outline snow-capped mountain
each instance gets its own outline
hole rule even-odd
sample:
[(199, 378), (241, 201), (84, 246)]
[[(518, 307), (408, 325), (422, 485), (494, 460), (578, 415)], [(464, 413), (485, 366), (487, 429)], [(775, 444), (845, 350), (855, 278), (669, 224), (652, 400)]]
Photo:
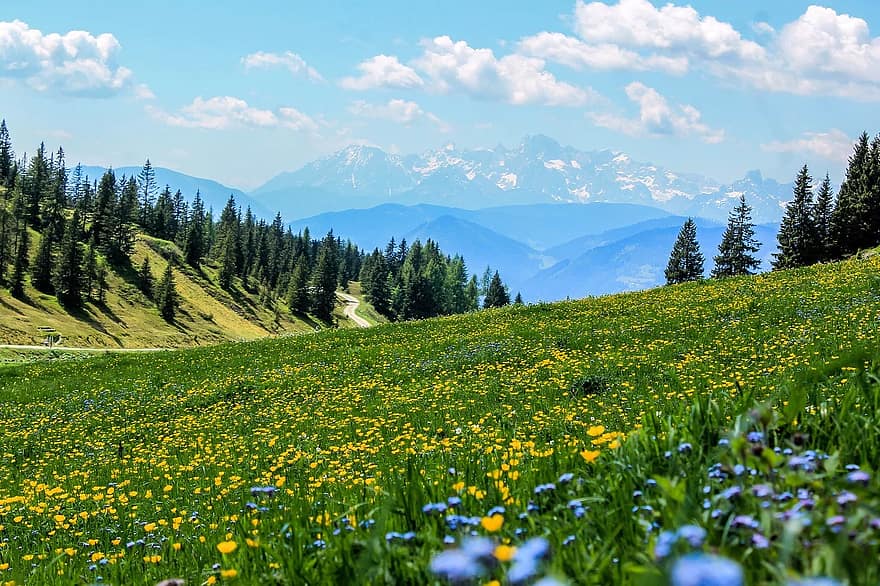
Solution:
[(499, 145), (492, 149), (459, 150), (453, 144), (417, 155), (400, 156), (387, 153), (376, 147), (354, 145), (309, 164), (296, 171), (277, 176), (252, 193), (268, 207), (280, 209), (285, 215), (295, 217), (353, 207), (368, 207), (382, 203), (427, 203), (473, 209), (502, 205), (550, 202), (600, 202), (637, 204), (657, 207), (672, 213), (725, 220), (734, 201), (743, 193), (752, 207), (757, 222), (778, 222), (792, 186), (763, 178), (757, 170), (728, 186), (698, 174), (679, 173), (648, 163), (636, 162), (624, 153), (608, 150), (586, 152), (562, 145), (545, 135), (527, 136), (518, 147), (509, 149)]

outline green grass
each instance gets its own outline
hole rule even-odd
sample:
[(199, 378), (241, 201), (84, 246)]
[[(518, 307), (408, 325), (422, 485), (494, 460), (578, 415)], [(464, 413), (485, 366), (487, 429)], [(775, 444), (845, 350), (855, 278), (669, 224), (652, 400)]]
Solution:
[[(109, 355), (83, 360), (0, 368), (0, 451), (8, 465), (0, 469), (1, 580), (54, 584), (81, 583), (149, 584), (175, 576), (196, 585), (213, 580), (247, 583), (443, 583), (428, 567), (443, 549), (463, 547), (471, 530), (497, 544), (520, 546), (529, 538), (546, 538), (551, 553), (535, 570), (581, 583), (663, 583), (672, 559), (692, 547), (679, 538), (663, 556), (661, 533), (696, 524), (706, 532), (696, 550), (717, 552), (742, 562), (750, 583), (784, 583), (788, 576), (827, 574), (861, 585), (880, 581), (876, 561), (879, 537), (870, 526), (880, 510), (874, 465), (880, 460), (880, 333), (880, 257), (749, 278), (714, 281), (581, 301), (494, 310), (463, 316), (144, 355)], [(494, 563), (469, 562), (483, 584), (494, 578), (505, 584), (514, 565), (501, 547)], [(444, 514), (422, 512), (423, 505), (461, 498), (455, 529)], [(756, 484), (776, 495), (806, 489), (814, 507), (791, 512), (800, 499), (758, 497)], [(808, 449), (817, 450), (812, 470), (792, 469), (790, 457), (808, 457)], [(868, 483), (849, 482), (846, 463), (870, 472)], [(737, 515), (747, 515), (757, 525), (744, 528)], [(775, 514), (789, 514), (797, 523), (783, 522)], [(845, 490), (857, 500), (838, 503)], [(250, 492), (270, 485), (272, 494)], [(725, 496), (739, 486), (741, 497)]]

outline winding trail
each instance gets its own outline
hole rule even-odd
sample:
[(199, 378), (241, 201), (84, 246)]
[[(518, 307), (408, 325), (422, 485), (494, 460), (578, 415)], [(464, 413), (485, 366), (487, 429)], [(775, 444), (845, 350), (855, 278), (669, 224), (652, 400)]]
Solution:
[(25, 350), (58, 351), (88, 352), (101, 353), (151, 352), (156, 352), (166, 350), (170, 348), (100, 348), (78, 347), (56, 346), (49, 347), (44, 345), (27, 345), (5, 344), (0, 344), (0, 349)]
[(368, 328), (372, 326), (367, 320), (356, 314), (356, 309), (359, 307), (360, 303), (358, 299), (351, 295), (343, 292), (337, 292), (337, 295), (345, 302), (344, 315), (353, 321), (360, 328)]

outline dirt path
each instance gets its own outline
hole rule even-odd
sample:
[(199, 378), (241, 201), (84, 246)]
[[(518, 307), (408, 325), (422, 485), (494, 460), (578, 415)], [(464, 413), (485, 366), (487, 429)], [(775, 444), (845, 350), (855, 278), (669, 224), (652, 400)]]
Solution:
[(113, 352), (117, 353), (122, 352), (154, 352), (168, 350), (168, 348), (94, 348), (78, 347), (56, 346), (50, 347), (42, 345), (20, 345), (0, 344), (0, 349), (25, 350), (55, 351), (92, 352)]
[(360, 328), (368, 328), (372, 326), (368, 321), (356, 314), (356, 310), (360, 303), (358, 299), (349, 294), (341, 292), (337, 292), (337, 295), (342, 298), (346, 305), (344, 311), (345, 316), (352, 320)]

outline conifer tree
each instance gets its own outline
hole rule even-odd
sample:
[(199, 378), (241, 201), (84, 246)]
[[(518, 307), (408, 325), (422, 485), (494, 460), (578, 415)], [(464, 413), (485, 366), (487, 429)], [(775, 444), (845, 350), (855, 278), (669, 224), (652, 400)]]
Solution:
[(777, 236), (779, 252), (774, 254), (773, 268), (779, 270), (811, 265), (817, 261), (819, 248), (818, 238), (814, 217), (814, 207), (812, 187), (812, 179), (809, 174), (808, 168), (805, 164), (798, 174), (795, 182), (793, 199), (787, 204), (785, 213)]
[(704, 266), (704, 259), (697, 238), (697, 228), (695, 222), (689, 217), (682, 227), (673, 246), (665, 273), (667, 285), (693, 281), (703, 278)]
[(510, 304), (510, 299), (509, 294), (501, 279), (497, 269), (491, 279), (484, 301), (484, 308), (502, 307)]
[(102, 261), (98, 261), (95, 277), (95, 280), (98, 291), (98, 303), (104, 304), (106, 300), (106, 291), (108, 287), (107, 279), (108, 271), (106, 264)]
[(465, 289), (466, 311), (476, 311), (479, 307), (479, 287), (476, 275), (472, 275), (467, 284)]
[(58, 298), (61, 303), (69, 307), (79, 307), (82, 303), (83, 275), (82, 256), (77, 236), (77, 228), (80, 219), (75, 211), (62, 241), (58, 265), (55, 272), (54, 280)]
[(514, 301), (514, 305), (524, 305), (524, 303), (521, 295), (518, 291)]
[(94, 241), (90, 239), (87, 249), (85, 261), (84, 276), (84, 293), (89, 301), (93, 301), (93, 292), (97, 281), (98, 263), (97, 251), (94, 245)]
[(154, 292), (154, 281), (148, 257), (145, 257), (138, 271), (137, 279), (139, 287), (146, 297), (152, 299)]
[(815, 227), (816, 233), (817, 250), (816, 259), (821, 262), (826, 262), (832, 259), (834, 249), (831, 228), (831, 220), (833, 213), (834, 195), (829, 176), (827, 173), (817, 193), (816, 201), (813, 212), (813, 222)]
[(740, 195), (739, 203), (729, 214), (728, 223), (718, 248), (719, 253), (714, 259), (715, 266), (712, 273), (714, 278), (754, 274), (755, 270), (760, 267), (760, 260), (753, 255), (760, 250), (760, 244), (755, 238), (754, 225), (751, 218), (751, 208), (746, 203), (744, 195)]
[(863, 132), (854, 146), (852, 154), (849, 159), (845, 177), (838, 191), (836, 204), (831, 219), (831, 230), (834, 249), (834, 258), (840, 258), (854, 253), (864, 246), (863, 222), (866, 212), (864, 205), (866, 200), (866, 192), (870, 189), (871, 157), (869, 140), (867, 132)]
[(25, 276), (29, 266), (29, 234), (27, 226), (26, 205), (26, 199), (21, 191), (17, 188), (17, 193), (14, 201), (13, 216), (17, 223), (14, 247), (13, 270), (10, 283), (10, 290), (13, 296), (20, 299), (24, 297), (24, 286)]
[(329, 320), (335, 304), (338, 272), (336, 244), (336, 240), (331, 231), (322, 241), (312, 278), (312, 311), (321, 319)]
[(161, 316), (168, 322), (173, 322), (177, 308), (178, 302), (173, 275), (172, 263), (170, 260), (156, 289), (156, 299), (157, 307)]
[(10, 136), (5, 119), (0, 122), (0, 186), (4, 186), (11, 187), (13, 182), (13, 165), (15, 157)]
[(155, 198), (158, 188), (155, 176), (155, 172), (149, 159), (147, 159), (138, 177), (138, 181), (140, 205), (139, 221), (144, 230), (149, 229)]
[(193, 203), (184, 244), (184, 254), (185, 262), (194, 268), (198, 268), (205, 251), (204, 216), (204, 208), (198, 191), (193, 202)]
[(301, 314), (305, 314), (309, 308), (309, 269), (307, 259), (302, 254), (295, 264), (294, 270), (288, 283), (288, 289), (286, 299), (290, 311)]
[(53, 293), (52, 273), (53, 269), (53, 241), (50, 229), (46, 229), (41, 236), (37, 252), (31, 271), (31, 282), (34, 288), (44, 293)]

